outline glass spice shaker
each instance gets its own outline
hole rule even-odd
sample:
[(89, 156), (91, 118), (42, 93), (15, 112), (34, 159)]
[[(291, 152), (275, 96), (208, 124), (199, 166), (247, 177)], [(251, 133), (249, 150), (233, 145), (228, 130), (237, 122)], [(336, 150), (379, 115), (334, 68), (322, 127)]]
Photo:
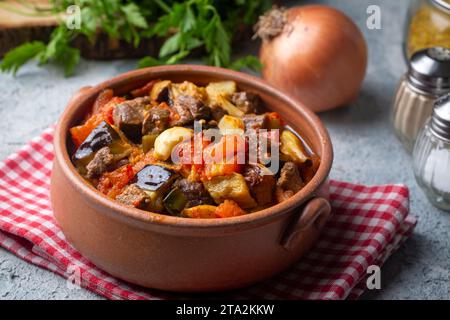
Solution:
[(417, 135), (427, 119), (431, 115), (434, 103), (438, 97), (450, 91), (450, 49), (439, 47), (424, 49), (417, 52), (411, 57), (407, 74), (403, 76), (398, 86), (393, 105), (393, 114), (392, 119), (395, 131), (400, 140), (408, 151), (412, 151)]
[(426, 123), (419, 135), (413, 151), (413, 158), (414, 174), (419, 185), (424, 191), (431, 203), (435, 206), (443, 210), (450, 211), (450, 93), (436, 101), (431, 118)]

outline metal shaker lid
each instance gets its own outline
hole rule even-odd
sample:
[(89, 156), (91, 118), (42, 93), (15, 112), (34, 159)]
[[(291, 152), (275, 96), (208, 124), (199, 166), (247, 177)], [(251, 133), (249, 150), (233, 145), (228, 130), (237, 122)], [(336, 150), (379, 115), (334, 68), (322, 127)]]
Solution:
[(445, 0), (431, 0), (431, 3), (435, 6), (442, 10), (449, 11), (450, 13), (450, 3)]
[(443, 139), (450, 140), (450, 93), (441, 97), (435, 102), (431, 122), (431, 130), (434, 134)]
[(441, 95), (450, 91), (450, 49), (441, 47), (434, 47), (421, 50), (414, 53), (410, 60), (408, 78), (411, 84), (418, 89), (434, 95)]

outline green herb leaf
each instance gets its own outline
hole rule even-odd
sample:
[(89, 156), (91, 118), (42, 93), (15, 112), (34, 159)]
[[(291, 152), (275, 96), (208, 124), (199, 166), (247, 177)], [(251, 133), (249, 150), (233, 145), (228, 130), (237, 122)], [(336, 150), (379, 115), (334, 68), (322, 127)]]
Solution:
[(166, 60), (165, 63), (166, 64), (171, 65), (169, 64), (174, 64), (178, 62), (189, 55), (190, 51), (186, 50), (187, 51), (181, 51), (178, 53), (174, 55), (173, 55)]
[(178, 50), (180, 48), (181, 40), (181, 33), (176, 33), (165, 41), (159, 52), (159, 57), (161, 58), (171, 54)]
[(64, 65), (65, 75), (66, 77), (69, 76), (73, 75), (75, 67), (79, 63), (80, 57), (80, 53), (78, 49), (67, 47), (65, 47), (65, 48), (61, 50), (60, 54), (57, 58), (58, 61)]
[(174, 64), (178, 62), (189, 55), (190, 51), (186, 50), (187, 51), (181, 51), (176, 54), (173, 55), (166, 58), (159, 59), (149, 56), (142, 58), (138, 63), (138, 67), (141, 68), (157, 66), (162, 65), (169, 65)]
[(234, 61), (230, 64), (229, 68), (235, 70), (241, 70), (246, 68), (250, 69), (254, 71), (260, 71), (262, 67), (262, 65), (260, 61), (257, 57), (252, 55), (248, 55), (248, 56), (238, 59)]
[(186, 8), (181, 26), (181, 31), (183, 32), (187, 32), (195, 28), (196, 20), (193, 12), (190, 6), (188, 5)]
[(148, 28), (148, 26), (147, 21), (146, 21), (144, 16), (142, 16), (139, 7), (134, 3), (130, 3), (124, 6), (123, 5), (122, 10), (125, 14), (127, 20), (130, 24), (140, 28)]
[(165, 61), (149, 56), (148, 56), (139, 60), (138, 64), (138, 68), (152, 67), (155, 66), (164, 65), (165, 63)]
[(51, 40), (47, 46), (36, 56), (38, 59), (41, 66), (51, 61), (54, 61), (64, 66), (65, 76), (69, 76), (73, 74), (75, 66), (79, 63), (80, 55), (79, 50), (74, 48), (70, 47), (69, 42), (75, 36), (64, 26), (60, 26), (54, 30), (52, 34)]
[(96, 13), (93, 8), (89, 7), (81, 8), (81, 12), (82, 22), (81, 24), (82, 32), (92, 40), (93, 37), (98, 27), (98, 23)]
[(23, 44), (8, 52), (4, 57), (0, 64), (0, 70), (4, 72), (10, 72), (15, 75), (20, 67), (30, 60), (34, 58), (45, 50), (46, 47), (44, 43), (40, 41), (35, 41)]
[(204, 43), (203, 41), (197, 38), (193, 37), (186, 39), (186, 48), (189, 50), (191, 50), (199, 47), (203, 45)]

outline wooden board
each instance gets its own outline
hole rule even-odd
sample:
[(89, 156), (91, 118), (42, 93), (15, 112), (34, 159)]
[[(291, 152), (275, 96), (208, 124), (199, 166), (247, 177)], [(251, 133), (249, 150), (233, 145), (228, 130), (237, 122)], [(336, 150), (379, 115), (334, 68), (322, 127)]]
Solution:
[(44, 7), (48, 6), (48, 1), (44, 0), (37, 0), (24, 2), (22, 1), (7, 0), (5, 1), (0, 1), (0, 58), (9, 50), (27, 41), (36, 40), (40, 40), (47, 41), (52, 30), (58, 23), (58, 17), (53, 15), (45, 15), (35, 16), (33, 12), (32, 6), (35, 5), (40, 7)]
[(43, 12), (39, 13), (39, 9), (33, 9), (33, 7), (45, 9), (50, 8), (48, 1), (42, 0), (26, 1), (26, 3), (22, 1), (7, 0), (5, 1), (0, 1), (0, 29), (17, 29), (29, 27), (38, 27), (55, 26), (58, 22), (58, 17), (54, 15), (48, 14)]

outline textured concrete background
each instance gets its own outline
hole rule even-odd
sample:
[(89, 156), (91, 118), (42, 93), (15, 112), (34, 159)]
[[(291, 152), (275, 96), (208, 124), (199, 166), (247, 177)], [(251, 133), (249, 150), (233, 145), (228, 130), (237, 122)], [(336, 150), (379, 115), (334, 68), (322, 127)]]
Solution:
[[(403, 149), (395, 137), (389, 121), (390, 103), (398, 79), (405, 70), (401, 46), (404, 20), (409, 0), (340, 0), (336, 1), (313, 1), (328, 3), (343, 10), (356, 21), (365, 34), (370, 52), (368, 72), (358, 101), (349, 107), (320, 115), (329, 130), (334, 143), (335, 159), (331, 177), (356, 183), (370, 184), (405, 183), (411, 190), (411, 212), (420, 218), (414, 236), (382, 268), (382, 290), (366, 293), (362, 298), (373, 299), (450, 299), (450, 214), (437, 210), (429, 204), (415, 182), (411, 169), (411, 158)], [(8, 75), (0, 75), (0, 117), (1, 121), (0, 150), (0, 159), (4, 158), (58, 119), (69, 97), (81, 86), (93, 84), (134, 68), (136, 61), (91, 62), (83, 61), (74, 77), (65, 79), (60, 70), (53, 67), (42, 69), (30, 64), (14, 78)], [(101, 298), (83, 289), (68, 290), (64, 280), (51, 273), (24, 262), (8, 252), (0, 248), (0, 299), (96, 299)], [(380, 6), (382, 15), (382, 30), (370, 30), (366, 29), (367, 7), (374, 4)]]

